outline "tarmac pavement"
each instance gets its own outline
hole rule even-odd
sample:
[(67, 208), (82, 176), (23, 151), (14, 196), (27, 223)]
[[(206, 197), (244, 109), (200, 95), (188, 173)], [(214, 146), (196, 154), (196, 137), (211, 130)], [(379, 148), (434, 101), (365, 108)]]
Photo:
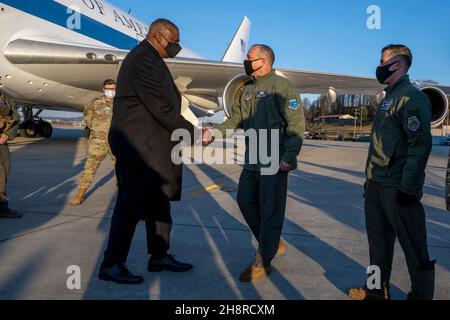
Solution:
[[(287, 213), (282, 237), (287, 244), (287, 252), (273, 261), (273, 272), (269, 278), (252, 284), (243, 284), (238, 281), (239, 274), (252, 262), (256, 246), (235, 201), (237, 185), (241, 169), (240, 165), (188, 165), (184, 167), (183, 201), (173, 204), (172, 214), (174, 222), (171, 251), (178, 259), (194, 264), (195, 269), (187, 273), (146, 273), (147, 255), (144, 223), (138, 225), (127, 264), (132, 271), (145, 277), (145, 283), (135, 286), (122, 286), (98, 280), (97, 273), (106, 244), (116, 193), (116, 183), (112, 165), (108, 157), (101, 166), (85, 203), (77, 208), (67, 204), (76, 193), (86, 154), (87, 142), (83, 137), (83, 131), (55, 129), (54, 137), (48, 140), (33, 140), (20, 138), (11, 145), (12, 167), (8, 190), (11, 207), (24, 213), (24, 219), (0, 219), (0, 299), (153, 299), (195, 300), (200, 299), (272, 299), (276, 300), (319, 299), (346, 299), (347, 288), (364, 284), (369, 260), (362, 199), (367, 143), (307, 141), (299, 158), (299, 169), (290, 175)], [(435, 299), (450, 299), (450, 214), (445, 209), (444, 192), (448, 147), (435, 146), (427, 170), (427, 177), (423, 202), (426, 210), (431, 258), (437, 259)], [(404, 299), (409, 290), (410, 284), (403, 253), (397, 243), (392, 276), (392, 294), (394, 299)], [(72, 265), (79, 266), (81, 271), (81, 290), (70, 290), (67, 286), (67, 268)]]

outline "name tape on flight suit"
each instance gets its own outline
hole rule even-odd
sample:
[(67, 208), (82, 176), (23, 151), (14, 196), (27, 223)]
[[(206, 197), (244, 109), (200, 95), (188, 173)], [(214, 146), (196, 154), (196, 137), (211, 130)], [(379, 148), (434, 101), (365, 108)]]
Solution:
[(268, 95), (268, 90), (259, 90), (256, 94), (256, 98), (263, 99), (267, 97)]

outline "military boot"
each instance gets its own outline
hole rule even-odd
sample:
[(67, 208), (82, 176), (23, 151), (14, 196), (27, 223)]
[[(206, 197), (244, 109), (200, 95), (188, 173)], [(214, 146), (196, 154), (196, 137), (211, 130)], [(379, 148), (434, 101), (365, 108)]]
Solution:
[(22, 218), (23, 214), (20, 213), (14, 210), (9, 208), (8, 199), (5, 193), (0, 193), (0, 218)]
[(262, 279), (268, 276), (271, 272), (271, 267), (270, 263), (263, 263), (263, 259), (258, 250), (258, 251), (254, 260), (250, 266), (240, 274), (240, 281), (246, 283), (247, 283)]
[(80, 188), (76, 196), (71, 200), (70, 205), (75, 206), (81, 205), (84, 201), (84, 198), (87, 190), (85, 189)]
[(285, 253), (286, 251), (286, 243), (282, 240), (280, 240), (278, 248), (275, 256), (279, 256)]
[(390, 300), (390, 287), (388, 284), (384, 284), (382, 289), (378, 290), (377, 289), (373, 290), (368, 289), (366, 286), (360, 288), (356, 288), (350, 289), (348, 293), (348, 297), (352, 300)]
[(0, 211), (0, 218), (6, 218), (15, 219), (22, 218), (23, 216), (23, 214), (17, 211), (12, 209), (8, 209), (7, 211)]

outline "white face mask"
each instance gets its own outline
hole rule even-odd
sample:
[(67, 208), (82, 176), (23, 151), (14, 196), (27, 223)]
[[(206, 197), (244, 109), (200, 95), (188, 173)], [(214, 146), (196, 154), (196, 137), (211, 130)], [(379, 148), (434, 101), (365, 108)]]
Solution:
[(115, 98), (116, 92), (117, 91), (110, 89), (106, 89), (108, 90), (104, 90), (104, 93), (107, 98), (111, 100)]

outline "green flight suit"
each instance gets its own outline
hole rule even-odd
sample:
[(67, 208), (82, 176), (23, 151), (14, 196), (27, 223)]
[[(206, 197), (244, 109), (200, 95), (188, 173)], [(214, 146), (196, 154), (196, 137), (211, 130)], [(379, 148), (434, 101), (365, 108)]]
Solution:
[[(15, 104), (13, 101), (4, 95), (0, 94), (0, 135), (4, 134), (8, 136), (8, 141), (15, 140), (20, 122), (20, 117), (16, 109)], [(9, 210), (6, 194), (6, 185), (10, 170), (10, 153), (8, 143), (0, 145), (0, 212), (8, 212)]]
[[(300, 100), (300, 96), (289, 81), (273, 71), (262, 77), (255, 77), (248, 81), (232, 107), (231, 118), (215, 128), (225, 137), (230, 130), (243, 129), (247, 133), (252, 129), (259, 133), (263, 130), (269, 130), (266, 136), (257, 136), (257, 140), (250, 143), (250, 139), (246, 139), (246, 148), (244, 169), (240, 178), (237, 197), (237, 201), (243, 215), (253, 234), (259, 243), (259, 251), (266, 265), (274, 258), (279, 244), (285, 215), (288, 179), (288, 173), (278, 171), (279, 163), (282, 160), (290, 164), (293, 171), (297, 166), (297, 157), (302, 147), (305, 128), (304, 111)], [(267, 148), (266, 152), (276, 163), (276, 170), (271, 174), (264, 174), (262, 170), (270, 166), (260, 158), (260, 148)], [(278, 141), (272, 141), (272, 129), (279, 132)], [(278, 143), (278, 149), (274, 144), (274, 148), (278, 153), (278, 158), (272, 154), (272, 143)], [(256, 144), (257, 148), (251, 151), (251, 144)], [(266, 146), (261, 146), (260, 141), (264, 139)], [(257, 155), (252, 156), (256, 149)], [(252, 162), (252, 158), (257, 160)]]
[[(411, 292), (407, 298), (426, 299), (432, 299), (434, 292), (434, 262), (429, 261), (425, 215), (424, 209), (420, 201), (423, 195), (423, 188), (425, 177), (425, 170), (432, 146), (432, 141), (430, 125), (431, 111), (431, 104), (427, 96), (411, 84), (408, 76), (404, 76), (398, 83), (391, 88), (386, 89), (387, 96), (381, 103), (373, 126), (366, 170), (367, 182), (365, 188), (365, 205), (366, 227), (368, 236), (371, 265), (379, 266), (381, 270), (382, 283), (389, 284), (396, 236), (405, 254), (412, 285)], [(406, 205), (398, 203), (397, 198), (399, 190), (407, 194), (417, 196), (417, 201), (413, 201)]]

